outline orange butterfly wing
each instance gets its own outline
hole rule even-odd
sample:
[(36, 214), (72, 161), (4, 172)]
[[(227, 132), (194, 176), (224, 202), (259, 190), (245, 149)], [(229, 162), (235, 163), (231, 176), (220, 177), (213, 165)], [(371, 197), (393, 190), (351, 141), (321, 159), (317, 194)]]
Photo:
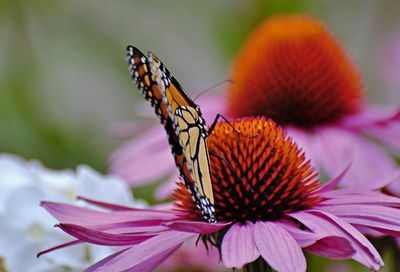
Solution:
[(170, 146), (174, 156), (175, 162), (182, 177), (186, 178), (190, 178), (190, 171), (187, 166), (185, 157), (177, 135), (174, 126), (173, 122), (168, 111), (167, 106), (163, 101), (163, 95), (159, 88), (157, 83), (152, 78), (152, 77), (148, 60), (146, 56), (136, 48), (132, 46), (127, 46), (127, 57), (132, 77), (135, 82), (147, 101), (149, 101), (151, 105), (154, 109), (156, 114), (159, 118), (167, 133)]

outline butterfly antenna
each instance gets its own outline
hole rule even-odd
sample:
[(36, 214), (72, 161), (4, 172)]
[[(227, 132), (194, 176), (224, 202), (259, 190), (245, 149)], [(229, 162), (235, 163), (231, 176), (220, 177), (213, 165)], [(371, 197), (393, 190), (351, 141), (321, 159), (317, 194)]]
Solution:
[(201, 96), (215, 88), (220, 85), (224, 83), (228, 83), (233, 84), (233, 81), (230, 79), (226, 79), (222, 81), (217, 83), (214, 85), (203, 91), (196, 96), (195, 97), (193, 100), (195, 101)]

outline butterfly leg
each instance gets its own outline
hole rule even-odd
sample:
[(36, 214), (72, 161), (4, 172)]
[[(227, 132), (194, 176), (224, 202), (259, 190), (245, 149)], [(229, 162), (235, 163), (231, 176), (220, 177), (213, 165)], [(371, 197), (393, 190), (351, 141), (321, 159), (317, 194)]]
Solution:
[[(214, 129), (217, 124), (217, 123), (220, 118), (227, 122), (228, 125), (232, 127), (232, 128), (237, 134), (241, 134), (241, 131), (235, 128), (231, 123), (226, 117), (219, 113), (218, 113), (215, 118), (213, 122), (208, 130), (208, 135), (210, 135)], [(250, 138), (254, 137), (258, 135), (258, 133), (250, 135), (245, 135), (246, 137), (250, 137)]]
[(217, 123), (220, 118), (227, 122), (233, 129), (234, 130), (238, 133), (242, 133), (240, 131), (233, 126), (227, 118), (222, 115), (223, 114), (218, 113), (215, 118), (213, 122), (208, 130), (208, 134), (211, 134), (217, 124)]

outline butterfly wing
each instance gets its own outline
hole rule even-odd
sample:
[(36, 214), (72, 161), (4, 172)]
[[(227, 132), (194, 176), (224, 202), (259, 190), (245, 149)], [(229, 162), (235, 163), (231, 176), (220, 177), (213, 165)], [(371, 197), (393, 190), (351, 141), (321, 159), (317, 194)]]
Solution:
[(150, 67), (153, 78), (157, 83), (161, 92), (164, 94), (163, 100), (167, 107), (168, 112), (175, 125), (176, 133), (179, 139), (189, 168), (192, 174), (192, 178), (195, 182), (191, 191), (195, 191), (199, 194), (194, 198), (199, 198), (202, 204), (200, 205), (206, 217), (209, 216), (211, 220), (215, 220), (214, 209), (214, 201), (211, 178), (209, 157), (207, 143), (207, 128), (199, 107), (194, 103), (184, 91), (182, 87), (158, 58), (150, 51), (149, 58)]
[(173, 121), (170, 116), (167, 106), (163, 101), (163, 94), (160, 90), (157, 83), (152, 78), (148, 58), (139, 50), (132, 46), (127, 46), (127, 58), (132, 77), (135, 82), (147, 101), (149, 101), (154, 110), (164, 127), (167, 133), (170, 146), (177, 166), (181, 176), (190, 177), (190, 170), (187, 165), (186, 160), (175, 129)]
[[(144, 95), (154, 108), (169, 137), (169, 141), (176, 164), (185, 183), (192, 194), (198, 206), (202, 211), (206, 219), (210, 222), (215, 222), (214, 200), (212, 190), (208, 150), (206, 142), (207, 134), (207, 129), (199, 108), (186, 94), (181, 86), (154, 54), (150, 53), (148, 59), (136, 48), (132, 46), (128, 46), (127, 51), (129, 66), (131, 70), (133, 78)], [(184, 131), (185, 125), (192, 126), (190, 132)], [(179, 115), (174, 114), (179, 111)]]
[(187, 161), (192, 172), (193, 178), (195, 181), (201, 198), (206, 198), (205, 201), (208, 201), (212, 206), (214, 203), (214, 199), (213, 195), (210, 171), (210, 164), (207, 144), (206, 139), (207, 135), (202, 131), (202, 127), (199, 123), (199, 118), (198, 113), (195, 108), (183, 106), (179, 106), (175, 111), (175, 123), (178, 132), (180, 142)]

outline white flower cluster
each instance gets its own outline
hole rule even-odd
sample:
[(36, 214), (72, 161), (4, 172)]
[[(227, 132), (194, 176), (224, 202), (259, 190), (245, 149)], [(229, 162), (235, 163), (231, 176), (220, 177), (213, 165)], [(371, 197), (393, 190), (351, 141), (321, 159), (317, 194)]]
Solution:
[[(142, 202), (134, 201), (130, 190), (126, 183), (117, 177), (104, 176), (87, 166), (79, 166), (76, 171), (68, 170), (55, 171), (47, 169), (37, 161), (27, 161), (17, 156), (6, 154), (0, 154), (0, 271), (21, 272), (30, 271), (34, 272), (55, 271), (80, 271), (92, 263), (112, 253), (108, 247), (104, 247), (89, 245), (78, 245), (66, 248), (61, 251), (55, 251), (37, 258), (36, 254), (40, 251), (71, 240), (68, 236), (61, 231), (53, 227), (57, 222), (38, 205), (44, 200), (71, 203), (76, 203), (76, 196), (82, 196), (93, 199), (129, 206), (141, 207), (146, 205)], [(87, 205), (85, 202), (77, 201), (82, 205)]]

